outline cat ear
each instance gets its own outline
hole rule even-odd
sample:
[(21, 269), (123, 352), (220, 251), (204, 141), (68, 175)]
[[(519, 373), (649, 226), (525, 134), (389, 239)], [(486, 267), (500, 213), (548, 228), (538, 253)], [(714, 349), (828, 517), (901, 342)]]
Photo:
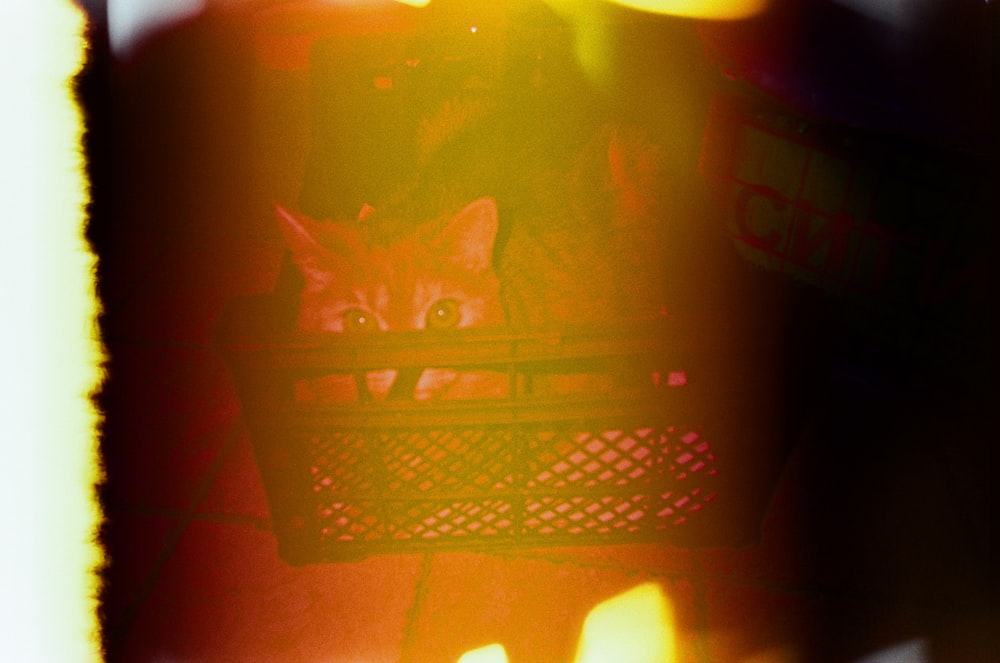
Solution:
[(362, 222), (370, 216), (375, 212), (375, 208), (368, 204), (369, 203), (364, 203), (360, 210), (357, 218), (359, 222)]
[(320, 289), (330, 282), (334, 271), (331, 267), (331, 252), (319, 243), (317, 238), (320, 232), (317, 222), (306, 216), (294, 213), (275, 203), (274, 208), (285, 244), (291, 252), (293, 259), (305, 278), (309, 289)]
[(495, 200), (490, 197), (482, 197), (471, 203), (452, 218), (433, 244), (439, 253), (476, 274), (480, 274), (491, 267), (493, 249), (498, 227), (498, 214)]

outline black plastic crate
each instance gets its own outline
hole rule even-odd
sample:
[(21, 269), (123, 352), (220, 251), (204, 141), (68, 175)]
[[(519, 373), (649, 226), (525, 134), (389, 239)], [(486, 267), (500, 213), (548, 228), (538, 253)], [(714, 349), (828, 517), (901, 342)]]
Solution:
[[(787, 449), (779, 362), (782, 352), (772, 327), (735, 326), (703, 316), (669, 318), (654, 326), (512, 335), (474, 330), (435, 335), (427, 332), (378, 334), (360, 340), (290, 332), (289, 315), (274, 296), (235, 299), (227, 310), (217, 338), (232, 372), (267, 495), (281, 557), (294, 564), (352, 559), (385, 552), (613, 544), (656, 540), (686, 545), (739, 543), (753, 540)], [(328, 374), (354, 374), (386, 367), (447, 367), (461, 371), (495, 371), (509, 388), (503, 397), (475, 400), (394, 400), (333, 403), (296, 401), (295, 383)], [(555, 379), (577, 380), (581, 375), (598, 376), (601, 387), (566, 393), (547, 387)]]

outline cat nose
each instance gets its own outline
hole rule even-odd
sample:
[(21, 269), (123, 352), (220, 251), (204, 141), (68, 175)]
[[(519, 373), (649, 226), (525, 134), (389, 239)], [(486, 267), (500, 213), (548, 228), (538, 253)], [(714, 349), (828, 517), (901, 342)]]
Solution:
[(367, 388), (373, 399), (378, 401), (385, 400), (390, 392), (395, 381), (398, 371), (395, 369), (386, 369), (382, 370), (367, 372), (365, 378)]

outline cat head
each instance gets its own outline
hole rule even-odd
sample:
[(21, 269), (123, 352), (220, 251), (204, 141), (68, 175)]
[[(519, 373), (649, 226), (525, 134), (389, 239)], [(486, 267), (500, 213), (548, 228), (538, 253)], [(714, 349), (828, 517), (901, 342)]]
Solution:
[(276, 205), (275, 209), (284, 239), (304, 279), (298, 323), (300, 330), (339, 333), (363, 333), (394, 330), (452, 329), (503, 326), (504, 316), (499, 297), (499, 283), (492, 266), (493, 248), (497, 231), (497, 206), (493, 199), (481, 197), (451, 217), (417, 227), (413, 232), (387, 240), (376, 241), (371, 230), (375, 210), (366, 204), (354, 222), (319, 222)]

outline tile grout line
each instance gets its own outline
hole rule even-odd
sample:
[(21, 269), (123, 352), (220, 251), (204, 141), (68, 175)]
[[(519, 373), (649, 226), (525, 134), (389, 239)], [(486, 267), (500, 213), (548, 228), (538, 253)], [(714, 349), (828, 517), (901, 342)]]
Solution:
[(683, 570), (662, 569), (640, 563), (633, 563), (627, 560), (614, 557), (609, 560), (596, 557), (588, 558), (577, 557), (567, 553), (556, 554), (550, 555), (537, 549), (529, 551), (510, 551), (503, 555), (496, 555), (511, 560), (525, 559), (549, 562), (555, 564), (566, 564), (605, 571), (618, 571), (628, 576), (639, 575), (646, 573), (666, 578), (677, 579), (688, 577), (689, 573)]
[(119, 335), (115, 336), (104, 336), (102, 340), (106, 345), (117, 345), (131, 347), (158, 348), (181, 350), (189, 350), (193, 352), (202, 352), (213, 349), (217, 346), (212, 340), (202, 341), (188, 341), (169, 339), (145, 338)]
[(112, 319), (120, 313), (136, 294), (137, 290), (151, 275), (154, 269), (164, 258), (177, 242), (176, 237), (158, 242), (156, 251), (140, 270), (138, 274), (131, 280), (131, 286), (127, 288), (125, 292), (120, 295), (115, 302), (104, 302), (102, 311), (99, 317), (102, 327), (107, 327)]
[(198, 508), (206, 498), (225, 461), (235, 449), (245, 433), (245, 426), (241, 412), (235, 418), (217, 459), (212, 465), (194, 493), (190, 509), (180, 513), (177, 523), (173, 525), (166, 535), (164, 543), (148, 574), (136, 593), (136, 597), (131, 606), (126, 609), (121, 620), (110, 633), (105, 634), (105, 651), (108, 661), (112, 661), (116, 650), (120, 648), (140, 611), (154, 590), (162, 570), (173, 555), (181, 537), (191, 522), (196, 519)]
[(429, 589), (429, 582), (434, 553), (424, 553), (421, 562), (420, 574), (415, 585), (413, 602), (407, 612), (401, 645), (399, 663), (409, 660), (408, 654), (416, 639), (416, 622), (425, 605), (427, 593)]
[[(270, 519), (257, 516), (232, 513), (222, 513), (210, 511), (204, 511), (191, 514), (191, 521), (210, 522), (221, 524), (232, 524), (249, 525), (261, 531), (273, 532)], [(186, 510), (177, 508), (148, 506), (149, 507), (133, 507), (114, 503), (111, 508), (116, 512), (137, 514), (143, 516), (153, 516), (168, 519), (178, 520), (185, 517)]]

